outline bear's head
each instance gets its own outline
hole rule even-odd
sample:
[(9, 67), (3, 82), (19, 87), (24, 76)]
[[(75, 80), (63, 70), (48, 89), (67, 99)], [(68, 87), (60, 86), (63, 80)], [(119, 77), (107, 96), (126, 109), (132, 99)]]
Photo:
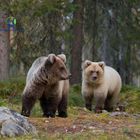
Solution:
[(83, 76), (86, 81), (90, 83), (96, 83), (96, 84), (100, 83), (103, 78), (104, 73), (104, 69), (105, 63), (103, 62), (94, 62), (87, 60), (83, 63), (82, 67), (83, 71)]
[(54, 54), (49, 54), (46, 60), (45, 65), (45, 69), (48, 71), (46, 71), (48, 78), (51, 82), (52, 83), (54, 83), (58, 81), (63, 80), (69, 79), (70, 74), (69, 73), (67, 69), (65, 64), (66, 62), (66, 56), (63, 54), (57, 55), (57, 56)]

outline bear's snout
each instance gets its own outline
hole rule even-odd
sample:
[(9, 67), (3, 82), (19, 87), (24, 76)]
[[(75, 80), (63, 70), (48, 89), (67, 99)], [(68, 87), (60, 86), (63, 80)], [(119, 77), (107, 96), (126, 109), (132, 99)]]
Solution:
[(92, 79), (94, 82), (97, 78), (97, 76), (93, 76)]
[(68, 76), (62, 77), (61, 76), (61, 80), (66, 80), (70, 78), (71, 74), (68, 74)]
[(97, 73), (95, 71), (92, 75), (92, 79), (93, 81), (97, 80)]

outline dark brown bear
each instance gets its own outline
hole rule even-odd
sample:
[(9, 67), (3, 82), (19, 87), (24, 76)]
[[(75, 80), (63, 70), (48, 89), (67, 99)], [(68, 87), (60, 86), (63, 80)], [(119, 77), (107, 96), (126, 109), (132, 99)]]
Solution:
[(30, 116), (31, 111), (35, 103), (38, 99), (40, 100), (40, 104), (43, 111), (43, 116), (48, 117), (55, 117), (56, 110), (58, 110), (58, 116), (61, 117), (67, 117), (67, 104), (69, 89), (69, 82), (68, 77), (69, 79), (69, 74), (67, 69), (65, 65), (66, 59), (65, 55), (64, 54), (58, 55), (51, 54), (47, 56), (49, 57), (41, 57), (35, 60), (30, 69), (27, 75), (26, 84), (25, 88), (23, 92), (22, 101), (22, 110), (21, 114), (25, 116)]

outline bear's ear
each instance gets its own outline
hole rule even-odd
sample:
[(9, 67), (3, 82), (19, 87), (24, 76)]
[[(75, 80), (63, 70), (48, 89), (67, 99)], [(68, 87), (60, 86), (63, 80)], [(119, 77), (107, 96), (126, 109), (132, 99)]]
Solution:
[(86, 68), (93, 63), (91, 62), (93, 61), (85, 60), (82, 65), (82, 69), (84, 70)]
[(105, 64), (102, 60), (101, 62), (98, 62), (99, 66), (103, 69), (104, 69)]
[(55, 54), (49, 54), (46, 62), (48, 64), (52, 64), (56, 61), (56, 57)]
[(66, 56), (63, 54), (59, 54), (61, 55), (57, 55), (65, 64), (66, 62)]

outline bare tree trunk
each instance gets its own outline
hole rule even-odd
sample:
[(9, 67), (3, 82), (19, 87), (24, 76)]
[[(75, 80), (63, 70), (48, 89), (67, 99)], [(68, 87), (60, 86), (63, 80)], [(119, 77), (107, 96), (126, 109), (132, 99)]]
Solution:
[[(63, 23), (62, 18), (62, 17), (61, 13), (57, 12), (52, 12), (48, 14), (47, 19), (48, 23), (46, 22), (47, 21), (43, 19), (44, 24), (44, 28), (46, 26), (48, 33), (48, 39), (47, 43), (48, 42), (47, 46), (48, 50), (48, 53), (52, 53), (59, 54), (61, 53), (61, 41), (62, 40), (58, 39), (58, 35), (57, 34), (62, 31), (59, 30), (61, 30), (60, 25), (62, 21)], [(49, 25), (46, 25), (47, 23)]]
[[(4, 80), (8, 79), (9, 75), (9, 44), (10, 46), (9, 41), (9, 32), (2, 31), (2, 27), (1, 26), (0, 37), (0, 80)], [(0, 10), (0, 17), (3, 17), (4, 13), (5, 12), (1, 12)], [(4, 19), (2, 19), (3, 21), (4, 23)]]
[(85, 1), (85, 11), (84, 26), (84, 39), (85, 43), (82, 51), (82, 60), (86, 60), (86, 59), (95, 61), (97, 58), (96, 46), (96, 42), (97, 28), (96, 17), (97, 19), (97, 0), (89, 0)]
[(102, 30), (100, 34), (101, 42), (101, 47), (100, 52), (101, 60), (106, 61), (104, 62), (108, 65), (112, 65), (111, 59), (112, 57), (111, 50), (111, 46), (110, 41), (111, 35), (110, 37), (112, 26), (109, 21), (109, 17), (107, 8), (109, 8), (105, 5), (107, 4), (102, 5), (104, 6), (105, 10), (104, 9), (102, 13), (103, 17), (102, 22), (100, 26), (101, 26)]
[(96, 49), (96, 40), (97, 28), (96, 17), (97, 19), (96, 15), (97, 17), (97, 0), (94, 0), (93, 3), (93, 13), (92, 11), (93, 15), (93, 26), (92, 24), (93, 28), (93, 34), (92, 47), (91, 53), (94, 54), (92, 56), (92, 60), (95, 61), (94, 59), (98, 58), (97, 57), (97, 53), (95, 47)]
[(83, 38), (83, 22), (84, 4), (84, 0), (74, 0), (74, 4), (76, 4), (78, 8), (77, 9), (74, 13), (73, 16), (74, 25), (73, 29), (73, 33), (72, 50), (71, 67), (71, 72), (72, 76), (71, 80), (71, 84), (77, 84), (81, 82), (81, 70), (82, 54)]

